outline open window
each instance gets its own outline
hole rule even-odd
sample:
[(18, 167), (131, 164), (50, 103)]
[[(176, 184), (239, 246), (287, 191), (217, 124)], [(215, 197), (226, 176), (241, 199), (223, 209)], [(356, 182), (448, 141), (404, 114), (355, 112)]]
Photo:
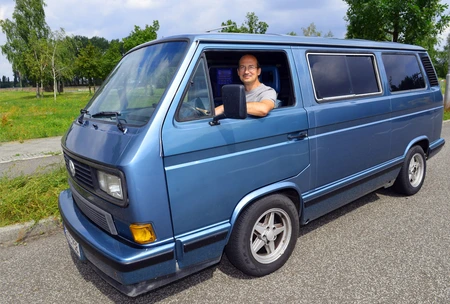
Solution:
[(291, 75), (286, 53), (282, 51), (257, 51), (215, 50), (205, 52), (207, 60), (214, 102), (214, 106), (218, 106), (222, 104), (221, 93), (221, 88), (227, 84), (242, 84), (237, 73), (237, 69), (240, 58), (246, 54), (252, 54), (257, 58), (261, 68), (261, 74), (259, 78), (260, 82), (273, 88), (277, 93), (277, 107), (282, 107), (294, 105), (295, 101), (292, 85)]
[(185, 91), (182, 103), (180, 103), (177, 115), (177, 122), (190, 121), (209, 117), (213, 117), (215, 107), (222, 105), (222, 86), (229, 84), (242, 84), (237, 72), (239, 60), (244, 54), (252, 54), (257, 58), (261, 68), (260, 82), (273, 88), (277, 93), (277, 108), (282, 107), (290, 106), (295, 104), (295, 100), (292, 87), (291, 75), (286, 53), (282, 51), (254, 51), (232, 50), (211, 50), (205, 52), (201, 59), (198, 63), (190, 79), (189, 86)]

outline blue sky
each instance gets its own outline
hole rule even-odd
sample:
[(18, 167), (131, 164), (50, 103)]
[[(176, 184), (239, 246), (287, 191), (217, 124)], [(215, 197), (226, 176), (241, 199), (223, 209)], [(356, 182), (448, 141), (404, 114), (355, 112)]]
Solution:
[[(191, 0), (187, 1), (167, 0), (45, 0), (46, 21), (52, 30), (64, 28), (67, 34), (80, 35), (89, 37), (98, 36), (111, 40), (125, 38), (134, 28), (134, 24), (144, 28), (146, 24), (152, 25), (153, 20), (159, 20), (160, 27), (158, 38), (183, 33), (202, 32), (219, 27), (221, 23), (231, 19), (239, 25), (243, 23), (248, 12), (255, 12), (260, 21), (265, 21), (269, 26), (267, 33), (274, 33), (285, 34), (292, 31), (302, 35), (302, 29), (314, 22), (318, 30), (326, 33), (331, 30), (335, 38), (344, 38), (346, 30), (346, 24), (344, 19), (347, 9), (346, 3), (341, 0), (261, 0), (256, 2), (233, 0), (224, 1), (220, 0)], [(0, 0), (0, 19), (12, 18), (15, 2), (11, 0)], [(0, 77), (4, 75), (12, 78), (11, 66), (4, 56), (0, 54)], [(6, 36), (0, 32), (0, 46), (6, 42)], [(441, 1), (448, 4), (450, 0)]]

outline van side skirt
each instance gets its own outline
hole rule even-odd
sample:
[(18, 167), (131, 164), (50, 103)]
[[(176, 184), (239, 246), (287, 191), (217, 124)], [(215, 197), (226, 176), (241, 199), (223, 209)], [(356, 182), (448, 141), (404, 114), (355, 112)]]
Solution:
[(441, 138), (442, 139), (440, 139), (436, 141), (431, 144), (430, 145), (428, 153), (428, 158), (430, 158), (437, 154), (442, 148), (444, 146), (445, 142), (445, 140)]
[(308, 200), (307, 197), (303, 197), (304, 201), (304, 210), (301, 216), (300, 223), (305, 224), (324, 215), (372, 192), (395, 180), (400, 170), (403, 163), (399, 162), (385, 170), (363, 178), (352, 183), (343, 186), (337, 189), (314, 198)]

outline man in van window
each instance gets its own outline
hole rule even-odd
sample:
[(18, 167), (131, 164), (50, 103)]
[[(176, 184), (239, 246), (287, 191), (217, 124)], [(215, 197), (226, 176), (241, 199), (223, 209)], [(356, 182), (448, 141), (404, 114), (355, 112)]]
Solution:
[[(275, 107), (277, 95), (275, 90), (272, 88), (267, 86), (260, 82), (258, 78), (261, 73), (261, 68), (258, 61), (255, 56), (247, 54), (240, 58), (237, 72), (245, 88), (247, 105), (247, 113), (254, 116), (264, 117)], [(218, 115), (223, 113), (223, 105), (222, 105), (215, 108), (215, 114)]]

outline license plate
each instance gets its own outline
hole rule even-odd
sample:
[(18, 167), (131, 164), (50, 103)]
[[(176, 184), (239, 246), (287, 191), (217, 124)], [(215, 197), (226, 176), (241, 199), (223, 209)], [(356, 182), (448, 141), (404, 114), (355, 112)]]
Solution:
[(69, 245), (80, 259), (81, 259), (81, 251), (79, 243), (76, 241), (66, 228), (65, 226), (64, 229), (65, 235)]

